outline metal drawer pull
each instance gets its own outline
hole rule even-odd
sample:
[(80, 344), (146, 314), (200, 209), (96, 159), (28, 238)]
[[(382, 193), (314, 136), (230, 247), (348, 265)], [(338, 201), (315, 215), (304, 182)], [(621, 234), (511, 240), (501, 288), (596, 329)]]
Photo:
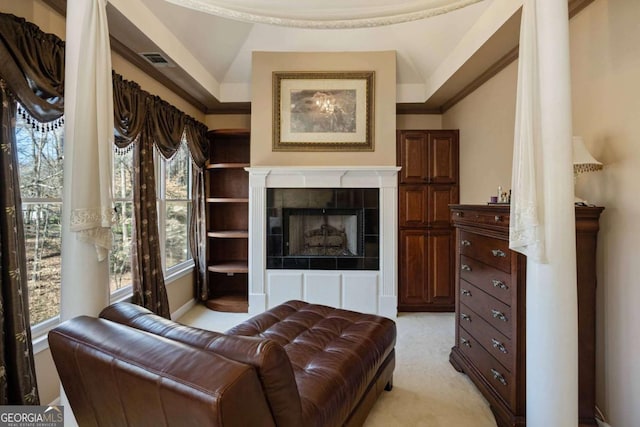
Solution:
[(497, 349), (501, 352), (505, 354), (509, 353), (508, 352), (504, 345), (498, 340), (494, 338), (492, 338), (492, 343), (493, 347)]
[(502, 216), (500, 216), (496, 215), (494, 218), (495, 222), (501, 222), (502, 220)]
[(499, 372), (492, 368), (491, 371), (492, 374), (494, 378), (495, 379), (505, 386), (507, 385), (507, 382), (503, 375)]
[(491, 311), (493, 317), (505, 322), (509, 321), (508, 320), (506, 316), (501, 312), (497, 310), (493, 309)]
[(498, 249), (494, 249), (491, 251), (494, 257), (506, 257), (506, 253), (503, 251)]
[(464, 289), (461, 288), (461, 292), (463, 295), (471, 297), (472, 296), (471, 291)]
[(471, 242), (468, 240), (461, 240), (461, 245), (464, 246), (471, 246)]
[(504, 282), (497, 280), (493, 279), (492, 282), (494, 287), (506, 290), (508, 287)]
[(466, 347), (471, 348), (471, 344), (469, 340), (466, 339), (461, 337), (461, 340), (460, 338), (462, 345), (468, 346)]
[(471, 320), (470, 316), (464, 313), (461, 313), (460, 315), (461, 319), (466, 321), (471, 322)]
[(464, 271), (472, 271), (471, 267), (470, 266), (466, 264), (462, 264), (461, 266), (461, 270)]

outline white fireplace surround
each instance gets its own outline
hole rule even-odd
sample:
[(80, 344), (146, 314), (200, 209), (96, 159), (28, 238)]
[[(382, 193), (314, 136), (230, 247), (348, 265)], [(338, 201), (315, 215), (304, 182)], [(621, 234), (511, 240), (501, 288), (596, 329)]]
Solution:
[[(400, 168), (393, 166), (311, 166), (307, 167), (289, 166), (246, 167), (249, 174), (249, 313), (256, 314), (288, 300), (295, 299), (394, 318), (397, 314), (397, 173)], [(308, 270), (266, 269), (266, 188), (379, 188), (380, 227), (379, 232), (379, 270)]]

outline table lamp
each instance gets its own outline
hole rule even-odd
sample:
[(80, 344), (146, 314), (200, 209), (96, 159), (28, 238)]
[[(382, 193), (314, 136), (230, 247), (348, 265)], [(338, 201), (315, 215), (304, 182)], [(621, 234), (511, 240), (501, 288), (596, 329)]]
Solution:
[[(590, 153), (584, 144), (584, 139), (580, 136), (573, 136), (573, 160), (574, 182), (574, 189), (577, 176), (583, 173), (598, 171), (603, 168), (603, 164), (594, 158)], [(574, 196), (574, 204), (588, 204), (587, 201)]]

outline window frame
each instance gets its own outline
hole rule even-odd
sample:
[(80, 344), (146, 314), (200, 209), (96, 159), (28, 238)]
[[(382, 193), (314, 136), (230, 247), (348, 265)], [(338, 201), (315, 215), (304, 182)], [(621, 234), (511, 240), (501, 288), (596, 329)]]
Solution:
[(195, 267), (195, 263), (192, 256), (190, 243), (191, 237), (188, 232), (188, 222), (187, 225), (187, 259), (179, 263), (167, 268), (166, 243), (166, 222), (167, 218), (166, 213), (167, 201), (172, 202), (187, 202), (188, 206), (187, 212), (187, 218), (190, 218), (193, 207), (192, 191), (193, 179), (193, 169), (191, 164), (192, 160), (184, 134), (180, 144), (179, 150), (185, 150), (188, 161), (187, 174), (188, 172), (186, 199), (166, 199), (166, 192), (167, 165), (176, 157), (178, 150), (172, 159), (166, 159), (155, 148), (155, 164), (159, 166), (156, 169), (156, 186), (158, 217), (158, 228), (161, 251), (161, 261), (166, 284), (167, 283), (191, 273)]

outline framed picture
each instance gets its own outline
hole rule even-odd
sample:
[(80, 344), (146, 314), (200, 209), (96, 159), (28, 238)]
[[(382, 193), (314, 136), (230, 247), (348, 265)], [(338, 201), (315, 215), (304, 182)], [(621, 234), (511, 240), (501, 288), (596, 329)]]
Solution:
[(374, 71), (365, 72), (273, 72), (273, 151), (374, 151), (373, 133)]

